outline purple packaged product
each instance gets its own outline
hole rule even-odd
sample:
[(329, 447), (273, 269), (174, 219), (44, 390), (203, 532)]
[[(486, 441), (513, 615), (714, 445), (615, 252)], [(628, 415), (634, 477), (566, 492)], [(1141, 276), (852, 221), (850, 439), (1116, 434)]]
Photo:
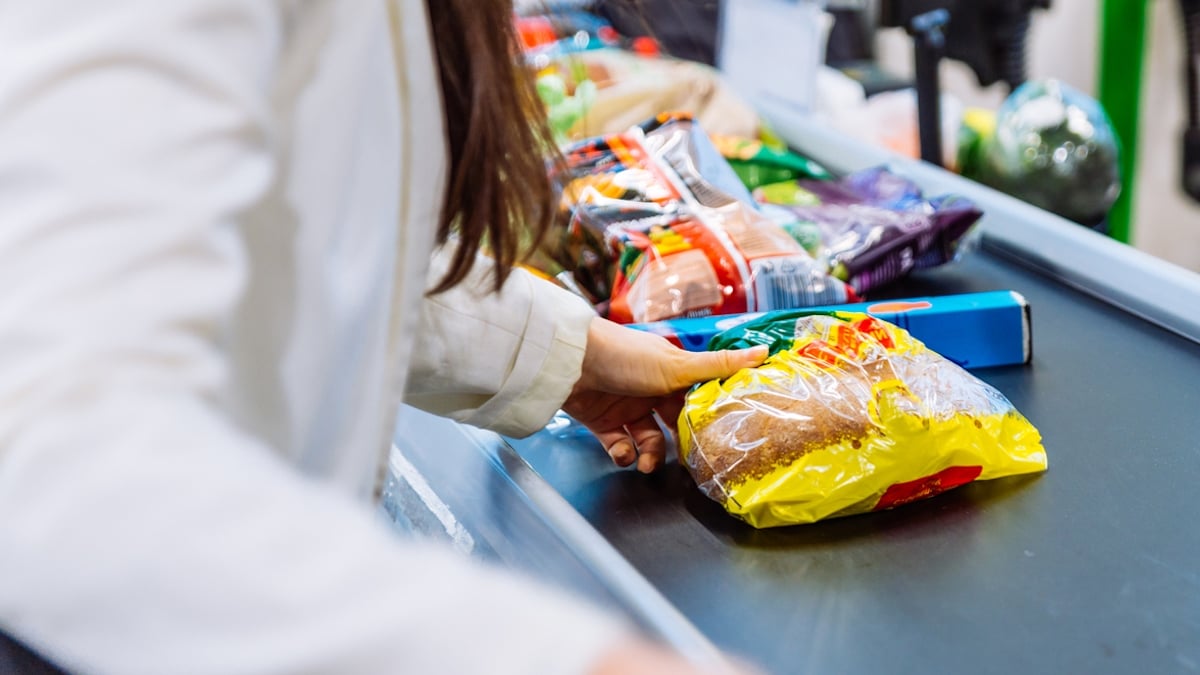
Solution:
[(784, 207), (799, 222), (792, 227), (816, 227), (819, 241), (815, 254), (826, 260), (833, 275), (848, 282), (860, 295), (900, 278), (915, 270), (938, 266), (955, 259), (965, 235), (983, 213), (971, 202), (955, 195), (925, 198), (915, 184), (883, 168), (874, 168), (855, 173), (836, 181), (799, 180), (795, 198), (773, 201), (770, 189), (757, 191), (756, 196), (761, 200)]

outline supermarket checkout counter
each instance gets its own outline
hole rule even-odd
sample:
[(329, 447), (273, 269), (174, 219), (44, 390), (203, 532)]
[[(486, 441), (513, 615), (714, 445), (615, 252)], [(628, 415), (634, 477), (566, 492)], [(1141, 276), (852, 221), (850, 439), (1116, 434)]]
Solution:
[(953, 192), (972, 198), (985, 210), (981, 248), (958, 263), (915, 276), (887, 291), (895, 297), (1012, 289), (1026, 296), (1033, 310), (1033, 364), (975, 372), (1004, 393), (1042, 431), (1051, 469), (1043, 475), (973, 484), (903, 509), (762, 532), (735, 520), (699, 492), (677, 463), (650, 477), (614, 468), (595, 440), (563, 418), (530, 439), (510, 440), (406, 411), (397, 433), (398, 457), (445, 509), (419, 529), (452, 539), (458, 546), (559, 581), (629, 614), (698, 660), (712, 659), (714, 647), (745, 655), (776, 673), (945, 672), (1171, 672), (1200, 670), (1200, 511), (1194, 496), (1200, 475), (1200, 275), (1176, 269), (1120, 244), (946, 172), (829, 135), (819, 126), (768, 102), (760, 107), (776, 129), (798, 149), (838, 171), (888, 164), (932, 193)]
[[(532, 438), (513, 441), (406, 409), (398, 422), (384, 507), (399, 531), (445, 540), (463, 552), (508, 565), (574, 590), (627, 615), (698, 662), (718, 659), (718, 649), (745, 655), (773, 673), (947, 672), (1110, 673), (1200, 671), (1200, 509), (1194, 496), (1200, 472), (1200, 276), (1172, 267), (1031, 207), (927, 165), (901, 160), (835, 136), (779, 106), (765, 102), (759, 109), (794, 146), (835, 170), (846, 171), (887, 163), (931, 192), (954, 192), (972, 198), (985, 210), (982, 246), (959, 263), (915, 276), (888, 290), (895, 297), (1012, 289), (1026, 296), (1033, 310), (1033, 365), (976, 371), (1005, 394), (1042, 432), (1051, 467), (1045, 475), (977, 483), (902, 509), (762, 532), (736, 521), (698, 491), (685, 471), (674, 463), (652, 477), (614, 468), (594, 439), (562, 418)], [(0, 635), (0, 671), (56, 672)]]

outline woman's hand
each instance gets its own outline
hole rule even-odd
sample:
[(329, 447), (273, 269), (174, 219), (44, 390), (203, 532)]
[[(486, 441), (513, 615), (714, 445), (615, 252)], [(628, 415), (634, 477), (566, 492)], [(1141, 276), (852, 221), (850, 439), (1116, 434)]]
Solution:
[(746, 350), (694, 353), (678, 349), (661, 337), (621, 326), (597, 317), (590, 325), (581, 376), (563, 409), (594, 433), (618, 466), (629, 466), (636, 461), (639, 472), (648, 473), (664, 464), (667, 440), (654, 415), (655, 411), (672, 428), (681, 410), (683, 390), (699, 382), (727, 377), (742, 369), (759, 365), (767, 357), (767, 347), (759, 347)]
[(589, 675), (758, 675), (759, 671), (747, 664), (736, 660), (730, 659), (723, 663), (713, 663), (706, 667), (699, 666), (685, 659), (678, 654), (662, 646), (646, 641), (638, 641), (613, 648), (605, 653), (589, 672)]

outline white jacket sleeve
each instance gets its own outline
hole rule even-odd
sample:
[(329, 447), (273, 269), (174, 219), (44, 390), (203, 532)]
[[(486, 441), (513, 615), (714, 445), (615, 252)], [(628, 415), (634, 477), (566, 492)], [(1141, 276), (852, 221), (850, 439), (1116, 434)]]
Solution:
[(0, 626), (70, 669), (101, 673), (454, 672), (578, 672), (625, 629), (621, 623), (534, 585), (475, 567), (446, 553), (403, 544), (374, 519), (369, 509), (298, 475), (269, 450), (234, 427), (213, 402), (226, 374), (219, 336), (248, 274), (236, 222), (269, 185), (274, 168), (264, 117), (282, 23), (272, 4), (239, 0), (0, 1), (0, 414)]
[[(499, 292), (493, 292), (493, 262), (481, 255), (466, 279), (451, 290), (424, 299), (405, 398), (412, 405), (437, 414), (513, 436), (529, 435), (545, 425), (566, 399), (580, 375), (588, 328), (596, 313), (583, 299), (519, 269), (513, 272)], [(430, 270), (430, 285), (441, 279), (450, 258), (446, 248), (435, 255)]]

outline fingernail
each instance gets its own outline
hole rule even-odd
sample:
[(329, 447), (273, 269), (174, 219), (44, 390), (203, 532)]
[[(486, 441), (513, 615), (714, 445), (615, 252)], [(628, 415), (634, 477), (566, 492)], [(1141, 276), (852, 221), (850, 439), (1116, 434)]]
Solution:
[(636, 454), (634, 450), (626, 445), (622, 445), (621, 447), (612, 449), (609, 454), (613, 462), (620, 467), (626, 467), (634, 463), (636, 458)]
[(754, 347), (753, 347), (746, 350), (748, 357), (760, 361), (766, 359), (769, 354), (769, 348), (765, 345), (759, 345)]

